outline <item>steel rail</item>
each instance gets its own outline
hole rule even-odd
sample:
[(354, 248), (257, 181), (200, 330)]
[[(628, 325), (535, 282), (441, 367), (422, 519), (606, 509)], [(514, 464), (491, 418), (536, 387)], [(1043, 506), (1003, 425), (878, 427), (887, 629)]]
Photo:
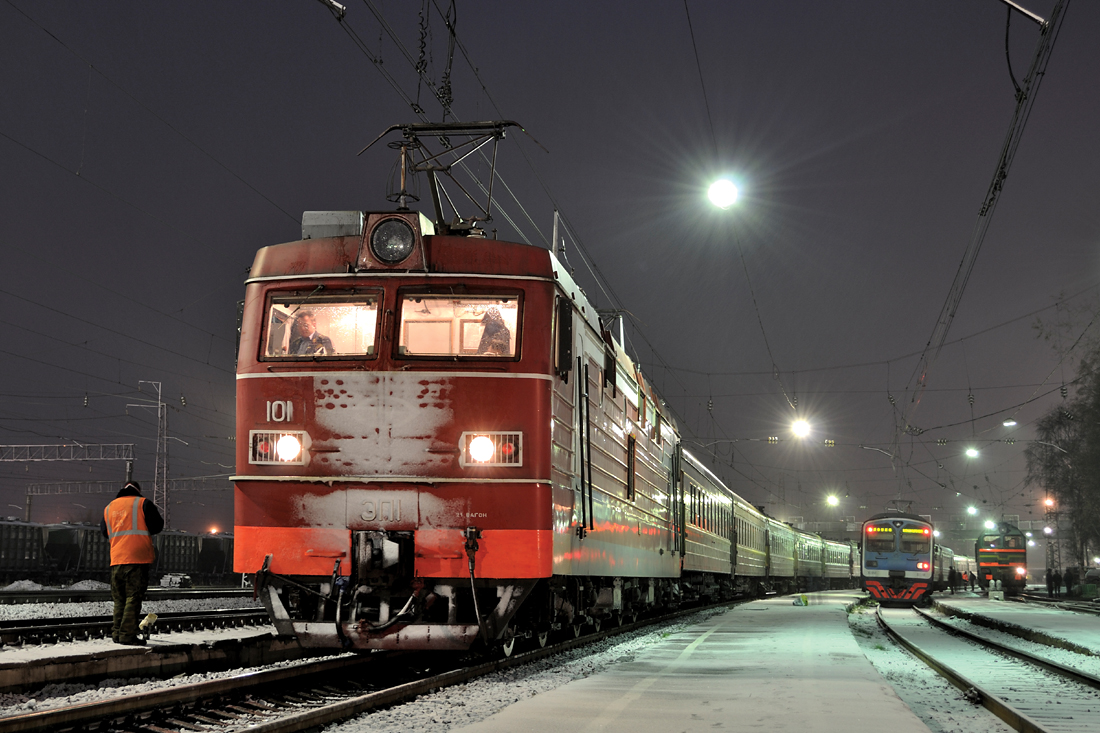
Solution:
[[(892, 627), (882, 615), (880, 607), (876, 613), (876, 618), (879, 624), (890, 637), (964, 693), (967, 698), (980, 704), (1015, 730), (1025, 733), (1052, 733), (1052, 729), (1019, 709), (989, 689), (989, 686), (980, 684), (935, 657), (904, 636), (904, 634)], [(983, 639), (981, 642), (984, 646), (988, 641)]]
[(1081, 612), (1100, 616), (1100, 603), (1095, 598), (1094, 601), (1052, 598), (1024, 593), (1020, 597), (1011, 599), (1016, 602), (1028, 602), (1074, 612)]
[(345, 657), (287, 667), (135, 694), (120, 698), (52, 709), (41, 712), (0, 718), (0, 732), (15, 733), (76, 729), (96, 721), (109, 720), (181, 704), (193, 703), (221, 695), (238, 693), (247, 689), (260, 688), (309, 675), (345, 671), (364, 665), (372, 661), (371, 657)]
[[(83, 729), (96, 721), (114, 720), (231, 695), (237, 696), (254, 691), (258, 694), (275, 684), (294, 681), (299, 697), (308, 698), (311, 693), (303, 689), (306, 679), (357, 668), (396, 655), (376, 652), (367, 656), (344, 657), (270, 671), (257, 672), (133, 695), (118, 699), (59, 708), (0, 719), (0, 733), (16, 733)], [(248, 720), (247, 731), (261, 733), (301, 731), (353, 717), (376, 707), (390, 705), (409, 700), (432, 690), (457, 684), (499, 670), (518, 666), (622, 633), (669, 621), (705, 610), (738, 604), (751, 599), (739, 599), (710, 605), (680, 610), (599, 631), (508, 657), (456, 669), (384, 689), (356, 695), (340, 694), (343, 699), (318, 705), (312, 709), (283, 715), (275, 708), (269, 713), (281, 716), (270, 720)], [(249, 710), (258, 716), (260, 710)], [(298, 704), (309, 704), (299, 699)]]
[(1095, 688), (1100, 690), (1100, 677), (1095, 676), (1009, 646), (964, 629), (956, 627), (932, 616), (928, 612), (918, 608), (914, 608), (917, 613), (937, 627), (945, 630), (950, 633), (957, 634), (985, 646), (994, 648), (1003, 653), (1044, 668), (1053, 673), (1068, 677), (1081, 684)]
[[(31, 622), (35, 625), (28, 625), (26, 620), (10, 620), (0, 621), (0, 643), (11, 645), (25, 643), (36, 643), (110, 636), (112, 629), (112, 618), (104, 616), (88, 617), (62, 617), (50, 619), (36, 619)], [(265, 609), (216, 609), (199, 612), (171, 612), (158, 614), (155, 629), (161, 631), (177, 631), (203, 628), (254, 625), (269, 625), (269, 619)]]
[[(46, 603), (112, 601), (112, 595), (110, 589), (90, 590), (43, 589), (31, 591), (0, 591), (0, 605), (14, 605), (28, 603)], [(254, 591), (250, 588), (193, 588), (189, 589), (156, 587), (147, 589), (145, 602), (168, 600), (177, 600), (201, 598), (251, 596)]]

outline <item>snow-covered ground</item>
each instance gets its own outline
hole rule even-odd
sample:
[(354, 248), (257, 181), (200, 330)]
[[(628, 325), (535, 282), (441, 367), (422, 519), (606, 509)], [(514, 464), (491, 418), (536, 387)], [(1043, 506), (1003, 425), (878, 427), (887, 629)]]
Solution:
[[(433, 730), (445, 730), (482, 719), (518, 700), (555, 688), (572, 680), (595, 674), (615, 662), (631, 659), (634, 653), (719, 611), (708, 611), (677, 621), (621, 635), (529, 664), (520, 668), (502, 671), (478, 680), (420, 697), (416, 701), (377, 712), (358, 720), (370, 720), (371, 728), (353, 727), (347, 730), (410, 731), (430, 724)], [(98, 701), (261, 670), (255, 668), (175, 677), (168, 680), (138, 679), (108, 679), (95, 684), (54, 684), (26, 693), (0, 693), (0, 717), (71, 705)], [(267, 669), (303, 664), (307, 662), (289, 662), (262, 668)], [(361, 725), (359, 721), (345, 724), (349, 726)]]
[[(599, 673), (620, 662), (632, 661), (639, 652), (716, 614), (725, 613), (725, 609), (703, 612), (677, 621), (624, 634), (545, 659), (422, 696), (412, 702), (377, 711), (326, 729), (332, 733), (394, 733), (420, 729), (448, 731), (481, 721), (512, 704)], [(968, 702), (962, 693), (888, 639), (875, 622), (872, 609), (856, 608), (848, 617), (849, 628), (866, 658), (933, 733), (1012, 733), (1010, 728), (983, 708)], [(167, 680), (105, 680), (96, 685), (55, 684), (28, 694), (0, 694), (0, 716), (111, 698), (237, 674), (246, 670), (178, 677)], [(1078, 667), (1096, 674), (1100, 659), (1087, 659), (1069, 652), (1032, 645), (1051, 658), (1064, 657)], [(37, 614), (79, 615), (90, 613), (87, 606), (110, 604), (38, 604)], [(999, 632), (973, 626), (978, 632), (994, 637), (1007, 637)], [(226, 602), (239, 600), (251, 605), (251, 599), (218, 599), (224, 608)], [(162, 603), (178, 611), (181, 600)], [(1008, 636), (1014, 645), (1024, 646), (1030, 643)], [(77, 606), (81, 610), (66, 614), (64, 606)], [(43, 607), (61, 607), (51, 612)], [(957, 625), (971, 625), (956, 619)]]

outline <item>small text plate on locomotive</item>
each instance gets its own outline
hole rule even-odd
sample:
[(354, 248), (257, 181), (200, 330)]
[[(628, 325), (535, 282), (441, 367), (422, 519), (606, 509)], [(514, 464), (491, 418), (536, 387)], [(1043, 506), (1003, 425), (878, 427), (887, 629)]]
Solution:
[(346, 491), (348, 528), (355, 530), (416, 530), (419, 521), (418, 492), (414, 490), (387, 488), (361, 489), (350, 488)]

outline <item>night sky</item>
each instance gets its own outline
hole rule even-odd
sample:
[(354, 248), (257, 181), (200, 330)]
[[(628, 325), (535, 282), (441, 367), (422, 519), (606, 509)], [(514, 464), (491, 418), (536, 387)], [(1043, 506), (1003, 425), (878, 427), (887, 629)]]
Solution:
[[(1042, 489), (1025, 486), (1024, 452), (1035, 419), (1061, 401), (1060, 387), (1074, 378), (1075, 355), (1057, 356), (1089, 324), (1100, 282), (1100, 94), (1100, 3), (1071, 2), (1001, 199), (950, 332), (910, 421), (925, 432), (898, 438), (891, 394), (901, 410), (913, 394), (913, 375), (972, 233), (1016, 104), (1005, 47), (1007, 9), (1001, 2), (689, 2), (691, 28), (682, 2), (459, 2), (452, 78), (455, 115), (463, 120), (508, 118), (524, 125), (501, 145), (499, 169), (515, 196), (499, 200), (520, 231), (497, 216), (498, 237), (546, 246), (556, 205), (568, 222), (567, 259), (598, 307), (628, 309), (627, 344), (675, 413), (688, 445), (743, 497), (781, 518), (866, 517), (899, 496), (934, 519), (962, 513), (973, 502), (990, 516), (1035, 512)], [(135, 478), (151, 487), (156, 420), (152, 382), (160, 382), (169, 414), (171, 477), (227, 476), (233, 472), (235, 314), (256, 249), (299, 238), (302, 210), (390, 210), (385, 197), (395, 155), (383, 146), (355, 155), (390, 124), (420, 121), (405, 99), (418, 100), (429, 120), (440, 121), (442, 108), (412, 68), (421, 55), (420, 2), (373, 1), (412, 59), (411, 64), (365, 3), (350, 2), (343, 26), (316, 0), (253, 3), (0, 2), (0, 187), (4, 227), (0, 304), (7, 327), (0, 351), (0, 444), (136, 443)], [(0, 506), (20, 517), (28, 483), (121, 480), (122, 463), (0, 463)], [(232, 526), (232, 494), (228, 490), (178, 492), (172, 496), (172, 527), (193, 531)], [(108, 494), (35, 498), (34, 521), (94, 520)], [(425, 74), (439, 88), (449, 56), (442, 1), (426, 3)], [(1038, 42), (1038, 27), (1016, 14), (1010, 25), (1011, 73), (1023, 80)], [(743, 187), (743, 199), (724, 212), (706, 202), (706, 186), (723, 173)], [(1062, 340), (1037, 339), (1036, 318), (1067, 323)], [(792, 401), (814, 429), (804, 442), (791, 438)], [(397, 91), (348, 34), (354, 34), (401, 88)], [(1048, 16), (1051, 0), (1024, 0), (1030, 11)], [(837, 509), (823, 504), (829, 492), (842, 497)], [(586, 252), (604, 281), (592, 279)]]

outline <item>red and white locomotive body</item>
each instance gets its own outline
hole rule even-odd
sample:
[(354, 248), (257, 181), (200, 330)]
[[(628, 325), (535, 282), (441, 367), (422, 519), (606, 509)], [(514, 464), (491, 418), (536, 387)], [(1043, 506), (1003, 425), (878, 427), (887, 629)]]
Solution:
[(673, 508), (679, 505), (676, 431), (620, 346), (602, 330), (594, 309), (553, 254), (542, 248), (469, 236), (434, 235), (432, 224), (417, 213), (332, 212), (306, 218), (302, 240), (260, 249), (250, 272), (241, 320), (237, 381), (236, 572), (251, 573), (280, 634), (296, 635), (304, 646), (462, 650), (478, 639), (507, 644), (518, 633), (544, 638), (550, 629), (633, 612), (677, 594), (684, 521)]

